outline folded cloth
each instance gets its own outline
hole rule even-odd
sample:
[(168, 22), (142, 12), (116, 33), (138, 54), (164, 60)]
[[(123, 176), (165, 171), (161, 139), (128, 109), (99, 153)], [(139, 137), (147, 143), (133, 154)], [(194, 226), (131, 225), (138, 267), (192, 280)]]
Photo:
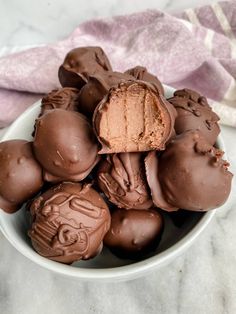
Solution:
[(58, 68), (68, 51), (73, 48), (81, 46), (101, 46), (107, 54), (115, 70), (124, 71), (129, 68), (138, 65), (146, 66), (149, 71), (157, 75), (162, 82), (179, 89), (185, 87), (193, 89), (205, 95), (221, 118), (221, 123), (236, 127), (236, 5), (235, 1), (226, 1), (194, 9), (189, 9), (179, 14), (172, 16), (156, 10), (150, 10), (140, 13), (92, 21), (81, 24), (67, 39), (54, 44), (29, 49), (0, 58), (0, 127), (4, 127), (10, 123), (31, 104), (43, 94), (47, 93), (51, 90), (60, 87), (57, 75)]

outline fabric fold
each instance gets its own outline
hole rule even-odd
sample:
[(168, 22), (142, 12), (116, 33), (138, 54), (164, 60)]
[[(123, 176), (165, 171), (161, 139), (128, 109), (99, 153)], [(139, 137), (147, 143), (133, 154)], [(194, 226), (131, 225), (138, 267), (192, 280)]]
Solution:
[[(53, 89), (60, 87), (57, 74), (58, 68), (68, 51), (78, 46), (101, 46), (109, 57), (115, 71), (124, 71), (129, 68), (138, 65), (146, 66), (150, 72), (158, 76), (163, 83), (178, 88), (188, 87), (205, 95), (221, 118), (221, 123), (236, 127), (236, 83), (236, 33), (234, 27), (236, 20), (236, 1), (224, 1), (216, 4), (195, 9), (190, 9), (174, 16), (155, 10), (150, 10), (125, 16), (121, 16), (87, 22), (80, 25), (65, 40), (49, 45), (32, 48), (19, 52), (0, 57), (0, 127), (4, 127), (9, 124), (30, 105), (43, 94), (47, 93)], [(2, 51), (6, 52), (6, 47)]]

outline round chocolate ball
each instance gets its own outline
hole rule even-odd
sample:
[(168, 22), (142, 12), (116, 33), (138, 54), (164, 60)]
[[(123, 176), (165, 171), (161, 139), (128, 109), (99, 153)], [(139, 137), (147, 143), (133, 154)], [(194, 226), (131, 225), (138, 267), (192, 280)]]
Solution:
[(117, 86), (122, 81), (134, 80), (134, 78), (130, 75), (118, 72), (105, 71), (96, 74), (95, 76), (90, 76), (87, 84), (82, 87), (79, 97), (79, 111), (89, 117), (92, 117), (93, 113), (95, 109), (98, 104), (109, 91), (111, 87)]
[(153, 209), (145, 210), (133, 210), (117, 209), (112, 213), (111, 218), (111, 225), (109, 230), (104, 239), (104, 243), (112, 252), (114, 254), (121, 258), (136, 259), (142, 258), (144, 255), (149, 253), (153, 251), (157, 248), (160, 241), (163, 230), (163, 219), (160, 213)]
[(218, 136), (220, 132), (220, 128), (218, 124), (219, 118), (217, 114), (213, 112), (207, 101), (207, 99), (196, 92), (189, 89), (183, 89), (175, 92), (173, 97), (167, 100), (175, 107), (177, 112), (177, 116), (175, 122), (175, 130), (177, 134), (180, 134), (190, 130), (200, 130), (210, 144), (214, 145)]
[(50, 189), (35, 199), (30, 208), (32, 219), (32, 225), (28, 233), (31, 239), (34, 249), (41, 255), (52, 260), (68, 264), (78, 260), (91, 258), (100, 253), (104, 236), (110, 228), (110, 214), (107, 205), (99, 194), (92, 188), (90, 184), (83, 184), (77, 183), (65, 182)]
[(164, 95), (164, 89), (159, 79), (155, 76), (149, 72), (148, 72), (146, 68), (141, 66), (136, 66), (136, 67), (129, 69), (124, 73), (131, 75), (135, 78), (135, 79), (144, 81), (150, 83), (157, 88), (159, 92), (163, 95)]
[(51, 182), (57, 182), (66, 180), (77, 181), (83, 180), (88, 175), (99, 160), (97, 153), (98, 151), (98, 146), (91, 126), (86, 118), (80, 113), (71, 111), (67, 111), (60, 109), (54, 109), (46, 113), (36, 121), (36, 127), (35, 138), (33, 144), (34, 152), (37, 159), (43, 167), (44, 171), (44, 180)]
[(0, 143), (0, 208), (9, 214), (17, 211), (25, 201), (34, 196), (41, 188), (43, 184), (42, 173), (42, 169), (38, 162), (35, 159), (32, 152), (32, 143), (24, 140), (11, 140)]
[(145, 209), (150, 208), (153, 204), (145, 176), (145, 171), (143, 161), (143, 157), (141, 153), (122, 153), (118, 154), (107, 155), (106, 159), (102, 160), (97, 171), (97, 181), (100, 188), (111, 202), (119, 207), (129, 209)]
[(218, 207), (224, 204), (228, 197), (231, 189), (232, 173), (228, 171), (229, 162), (222, 160), (223, 152), (209, 144), (200, 131), (189, 131), (178, 136), (169, 144), (164, 152), (158, 157), (156, 152), (150, 152), (145, 159), (145, 163), (148, 183), (150, 187), (154, 204), (159, 207), (165, 210), (170, 211), (176, 210), (180, 208), (195, 211), (207, 211)]
[(98, 47), (80, 47), (72, 50), (67, 54), (63, 63), (59, 68), (58, 74), (60, 83), (64, 87), (72, 87), (81, 88), (88, 80), (89, 76), (96, 74), (99, 72), (112, 71), (112, 68), (108, 59), (102, 48)]

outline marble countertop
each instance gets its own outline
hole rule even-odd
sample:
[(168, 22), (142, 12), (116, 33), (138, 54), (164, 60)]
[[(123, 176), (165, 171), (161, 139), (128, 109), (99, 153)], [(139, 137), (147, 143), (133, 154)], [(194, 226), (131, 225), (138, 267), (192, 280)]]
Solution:
[[(134, 314), (148, 313), (178, 314), (211, 314), (236, 313), (236, 248), (235, 244), (236, 232), (236, 185), (234, 181), (230, 199), (224, 208), (218, 211), (208, 227), (195, 242), (191, 248), (170, 264), (142, 278), (131, 281), (111, 284), (107, 283), (91, 283), (81, 282), (61, 277), (41, 268), (17, 252), (0, 233), (1, 256), (0, 261), (0, 313), (9, 314), (59, 314), (70, 313), (89, 314), (118, 313)], [(81, 22), (96, 17), (108, 16), (129, 13), (143, 10), (147, 8), (155, 8), (170, 12), (176, 12), (186, 8), (214, 2), (206, 0), (183, 0), (179, 1), (169, 0), (129, 0), (98, 0), (82, 1), (74, 0), (42, 0), (36, 3), (30, 0), (0, 1), (0, 46), (36, 45), (57, 40), (65, 37)], [(232, 167), (232, 172), (236, 173), (236, 148), (235, 144), (236, 128), (222, 127), (222, 133), (226, 147), (227, 155)]]

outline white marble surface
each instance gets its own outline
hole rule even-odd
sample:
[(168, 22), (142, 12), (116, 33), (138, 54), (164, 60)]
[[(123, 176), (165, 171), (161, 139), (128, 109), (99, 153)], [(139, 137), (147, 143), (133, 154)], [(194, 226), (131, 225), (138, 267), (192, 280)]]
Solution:
[(190, 7), (194, 7), (215, 2), (217, 2), (213, 0), (134, 0), (46, 0), (35, 1), (29, 0), (0, 0), (0, 24), (1, 28), (0, 37), (0, 45), (16, 45), (35, 44), (51, 42), (57, 39), (61, 39), (68, 35), (78, 24), (89, 19), (100, 17), (122, 14), (126, 14), (151, 8), (155, 8), (169, 12), (177, 12)]
[[(69, 313), (90, 314), (117, 313), (138, 314), (144, 313), (183, 314), (211, 314), (236, 313), (236, 247), (235, 243), (236, 235), (236, 186), (234, 182), (231, 198), (223, 210), (218, 211), (212, 222), (187, 252), (171, 264), (143, 278), (124, 283), (102, 284), (84, 283), (63, 278), (53, 274), (32, 263), (15, 250), (0, 233), (0, 246), (1, 250), (0, 265), (0, 313), (7, 314), (60, 314)], [(191, 6), (195, 6), (214, 2), (206, 0), (183, 0), (179, 1), (163, 0), (159, 1), (153, 0), (98, 0), (83, 1), (73, 0), (36, 1), (28, 0), (0, 0), (0, 46), (6, 46), (37, 44), (54, 41), (66, 36), (81, 22), (94, 17), (105, 16), (134, 12), (149, 8), (156, 8), (170, 12), (175, 12)], [(227, 153), (232, 165), (232, 171), (236, 174), (236, 130), (228, 127), (223, 127), (223, 135), (227, 149)]]

